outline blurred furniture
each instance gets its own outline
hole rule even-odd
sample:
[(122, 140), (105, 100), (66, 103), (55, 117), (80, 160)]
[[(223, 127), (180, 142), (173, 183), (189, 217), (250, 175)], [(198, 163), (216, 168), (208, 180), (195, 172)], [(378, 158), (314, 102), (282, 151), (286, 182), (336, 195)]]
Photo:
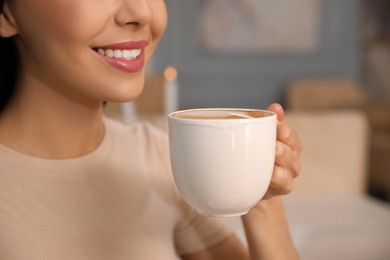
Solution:
[(390, 204), (378, 201), (367, 194), (368, 185), (390, 190), (387, 180), (390, 175), (389, 159), (390, 149), (389, 142), (385, 142), (390, 135), (390, 109), (386, 105), (372, 102), (357, 84), (347, 79), (327, 80), (304, 79), (291, 82), (286, 91), (286, 100), (289, 112), (286, 119), (299, 133), (304, 144), (304, 150), (302, 154), (302, 175), (298, 178), (292, 195), (286, 198), (286, 210), (294, 239), (303, 259), (390, 259), (390, 249), (387, 242), (390, 238)]
[(390, 250), (388, 243), (390, 236), (390, 205), (375, 200), (366, 195), (370, 141), (370, 126), (366, 114), (358, 110), (325, 110), (323, 111), (292, 111), (286, 114), (286, 121), (294, 127), (300, 136), (304, 145), (304, 149), (302, 153), (302, 167), (301, 176), (296, 180), (293, 193), (285, 199), (286, 211), (293, 238), (302, 259), (314, 259), (319, 260), (324, 259), (390, 259)]
[(287, 108), (291, 110), (316, 110), (333, 108), (357, 108), (362, 106), (368, 100), (365, 94), (355, 81), (347, 79), (297, 79), (289, 83), (285, 94)]
[(390, 74), (388, 73), (388, 69), (390, 66), (390, 37), (385, 40), (380, 40), (371, 42), (366, 45), (365, 56), (365, 64), (364, 69), (365, 83), (367, 84), (367, 88), (371, 96), (375, 97), (377, 99), (390, 99)]
[(365, 114), (357, 110), (341, 110), (339, 111), (320, 111), (316, 112), (300, 111), (295, 111), (287, 112), (285, 120), (294, 127), (302, 140), (304, 149), (301, 155), (302, 163), (301, 175), (296, 181), (293, 195), (334, 194), (363, 195), (366, 191), (368, 162), (369, 154), (369, 125)]
[(293, 240), (300, 255), (302, 260), (365, 260), (369, 259), (382, 260), (386, 260), (390, 259), (390, 250), (389, 246), (390, 236), (390, 206), (367, 196), (313, 195), (294, 198), (287, 197), (285, 200), (285, 208)]
[(369, 192), (390, 202), (390, 99), (388, 102), (384, 101), (371, 103), (363, 109), (368, 116), (372, 130), (371, 140), (370, 157), (369, 180)]
[(165, 80), (163, 75), (149, 75), (145, 77), (145, 83), (144, 88), (141, 94), (135, 102), (137, 114), (141, 117), (143, 116), (147, 116), (160, 115), (164, 113), (164, 101), (165, 93), (164, 86)]
[(347, 109), (357, 109), (365, 112), (368, 117), (371, 129), (370, 142), (371, 146), (369, 151), (370, 157), (368, 181), (367, 191), (376, 196), (390, 201), (390, 160), (388, 159), (390, 155), (390, 100), (382, 99), (378, 101), (371, 100), (357, 83), (349, 79), (297, 79), (288, 84), (286, 91), (286, 100), (287, 108), (291, 111), (321, 111)]

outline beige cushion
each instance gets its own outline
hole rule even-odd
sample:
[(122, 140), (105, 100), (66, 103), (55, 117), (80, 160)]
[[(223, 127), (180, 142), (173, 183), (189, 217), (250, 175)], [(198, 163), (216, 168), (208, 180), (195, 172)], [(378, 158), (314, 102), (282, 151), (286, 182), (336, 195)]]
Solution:
[(356, 82), (348, 79), (301, 79), (292, 81), (288, 86), (286, 92), (286, 96), (287, 108), (295, 110), (316, 110), (338, 108), (359, 108), (367, 102), (367, 97), (363, 91)]
[(165, 95), (164, 90), (164, 83), (165, 81), (162, 75), (148, 75), (145, 79), (145, 84), (141, 95), (137, 98), (135, 102), (136, 106), (136, 110), (139, 115), (149, 115), (164, 114), (164, 99)]
[(363, 113), (356, 110), (333, 110), (335, 111), (311, 112), (290, 112), (286, 113), (286, 121), (290, 123), (297, 131), (303, 143), (302, 162), (302, 169), (301, 174), (295, 182), (294, 190), (291, 195), (310, 194), (364, 194), (366, 186), (368, 157), (369, 133), (368, 121), (366, 117)]

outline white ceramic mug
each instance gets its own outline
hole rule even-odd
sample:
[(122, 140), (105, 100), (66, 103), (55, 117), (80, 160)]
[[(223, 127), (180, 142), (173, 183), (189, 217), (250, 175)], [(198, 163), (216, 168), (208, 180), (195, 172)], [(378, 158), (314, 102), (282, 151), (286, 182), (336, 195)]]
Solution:
[(275, 113), (263, 110), (247, 109), (193, 109), (171, 113), (168, 117), (171, 164), (174, 178), (177, 188), (185, 200), (201, 214), (210, 216), (225, 217), (244, 215), (262, 199), (269, 186), (274, 167), (276, 140), (277, 117)]

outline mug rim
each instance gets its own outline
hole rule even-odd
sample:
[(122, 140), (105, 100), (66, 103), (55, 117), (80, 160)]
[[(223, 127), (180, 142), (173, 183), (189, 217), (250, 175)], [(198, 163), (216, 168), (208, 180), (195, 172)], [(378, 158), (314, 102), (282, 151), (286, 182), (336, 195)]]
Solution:
[[(277, 117), (275, 112), (263, 109), (245, 108), (220, 108), (196, 108), (180, 110), (172, 112), (168, 115), (168, 119), (183, 122), (193, 123), (200, 122), (232, 122), (243, 123), (247, 122), (248, 123), (256, 121), (267, 121), (272, 120)], [(267, 114), (267, 115), (260, 117), (248, 118), (220, 119), (215, 119), (193, 118), (187, 118), (175, 117), (176, 114), (185, 113), (195, 111), (230, 111), (228, 110), (238, 111), (259, 112), (263, 112)]]

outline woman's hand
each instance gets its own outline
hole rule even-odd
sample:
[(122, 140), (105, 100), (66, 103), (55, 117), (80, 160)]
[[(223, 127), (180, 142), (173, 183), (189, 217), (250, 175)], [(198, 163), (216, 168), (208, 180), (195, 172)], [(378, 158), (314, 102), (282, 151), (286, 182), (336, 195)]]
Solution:
[(276, 113), (278, 118), (277, 135), (276, 155), (275, 160), (275, 165), (269, 189), (263, 199), (268, 199), (278, 195), (282, 195), (290, 193), (293, 187), (293, 180), (299, 175), (301, 166), (300, 161), (300, 154), (302, 150), (302, 144), (297, 134), (292, 127), (283, 121), (284, 115), (284, 111), (281, 105), (277, 104), (272, 104), (266, 109)]
[(278, 195), (283, 195), (291, 192), (294, 179), (299, 175), (301, 166), (300, 161), (300, 155), (302, 148), (302, 144), (297, 134), (292, 127), (283, 121), (284, 111), (281, 105), (277, 104), (272, 104), (266, 109), (276, 113), (278, 118), (277, 139), (274, 171), (272, 176), (270, 185), (263, 199), (242, 218), (251, 257), (250, 259), (287, 259), (285, 260), (300, 259), (290, 236), (282, 201)]

